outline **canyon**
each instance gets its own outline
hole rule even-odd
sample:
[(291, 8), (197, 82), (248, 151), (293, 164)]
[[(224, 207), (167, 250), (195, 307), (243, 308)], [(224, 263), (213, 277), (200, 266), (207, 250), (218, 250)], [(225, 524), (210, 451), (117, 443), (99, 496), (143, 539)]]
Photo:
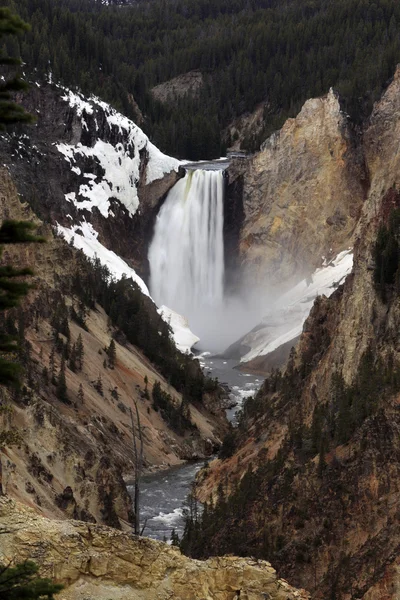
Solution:
[[(318, 296), (303, 327), (300, 339), (281, 375), (274, 373), (267, 378), (259, 393), (245, 408), (231, 456), (214, 462), (201, 475), (199, 496), (205, 500), (215, 494), (219, 482), (224, 481), (228, 500), (220, 526), (206, 552), (193, 555), (233, 551), (245, 554), (251, 549), (256, 555), (268, 559), (290, 581), (309, 590), (314, 598), (364, 598), (370, 600), (397, 598), (399, 586), (397, 565), (399, 553), (398, 510), (399, 419), (398, 412), (399, 391), (396, 378), (399, 362), (397, 337), (399, 310), (397, 287), (392, 283), (381, 283), (376, 276), (380, 262), (377, 241), (391, 225), (399, 207), (399, 171), (397, 141), (400, 118), (399, 94), (400, 74), (399, 68), (382, 98), (375, 104), (370, 118), (359, 133), (368, 185), (354, 233), (354, 261), (352, 272), (330, 297)], [(234, 522), (237, 535), (231, 536)]]
[[(293, 585), (307, 589), (314, 598), (363, 598), (367, 600), (395, 599), (398, 588), (398, 445), (397, 334), (400, 312), (396, 293), (389, 287), (384, 302), (374, 282), (374, 247), (381, 225), (389, 226), (392, 211), (400, 208), (397, 143), (400, 120), (400, 69), (362, 127), (351, 123), (334, 91), (305, 103), (297, 118), (290, 119), (251, 156), (232, 158), (220, 182), (224, 189), (223, 205), (224, 279), (221, 284), (231, 297), (252, 297), (243, 310), (254, 313), (255, 326), (228, 350), (235, 359), (250, 358), (241, 368), (266, 374), (287, 363), (280, 376), (274, 370), (258, 394), (245, 405), (231, 456), (215, 460), (200, 473), (197, 487), (201, 500), (217, 499), (222, 481), (228, 509), (207, 547), (198, 549), (200, 558), (233, 552), (258, 558), (209, 558), (206, 562), (190, 561), (174, 549), (101, 526), (106, 525), (128, 530), (132, 521), (131, 501), (125, 485), (133, 473), (130, 408), (138, 407), (145, 434), (144, 463), (149, 471), (213, 455), (226, 438), (225, 395), (217, 383), (205, 383), (201, 402), (188, 401), (188, 428), (178, 433), (153, 405), (148, 393), (157, 381), (175, 408), (183, 406), (186, 389), (176, 390), (166, 373), (120, 331), (99, 301), (85, 313), (86, 329), (68, 317), (71, 340), (84, 339), (85, 366), (81, 373), (66, 369), (71, 404), (60, 403), (52, 388), (26, 381), (20, 397), (1, 392), (14, 409), (11, 421), (25, 434), (20, 444), (4, 450), (5, 488), (12, 500), (1, 501), (0, 516), (8, 532), (1, 550), (5, 559), (13, 553), (29, 557), (34, 547), (42, 572), (67, 585), (60, 598), (107, 597), (110, 592), (122, 598), (213, 598), (220, 600), (242, 598), (307, 598), (277, 577), (265, 558)], [(31, 290), (24, 312), (34, 380), (41, 381), (43, 365), (50, 365), (53, 335), (53, 313), (62, 289), (68, 309), (78, 303), (67, 284), (82, 267), (83, 253), (105, 265), (118, 280), (125, 272), (155, 332), (162, 321), (149, 295), (150, 271), (149, 250), (157, 220), (170, 195), (186, 185), (185, 163), (161, 154), (137, 126), (101, 101), (47, 83), (35, 86), (19, 100), (38, 117), (34, 127), (0, 137), (0, 218), (29, 219), (49, 241), (38, 247), (10, 248), (5, 258), (18, 265), (34, 264), (36, 290)], [(376, 385), (377, 404), (340, 444), (330, 429), (337, 420), (340, 384), (346, 390), (358, 387), (365, 369), (375, 379), (388, 364), (393, 367)], [(326, 434), (325, 447), (311, 438), (320, 411), (332, 419), (320, 427)], [(67, 567), (56, 554), (60, 539), (67, 540), (71, 557), (85, 556)], [(202, 377), (198, 362), (187, 357), (183, 367), (197, 383)], [(117, 365), (108, 369), (106, 348), (113, 336), (117, 349)], [(100, 395), (93, 384), (101, 372), (105, 393)], [(77, 401), (80, 384), (85, 390), (84, 404)], [(147, 577), (132, 574), (147, 565)]]

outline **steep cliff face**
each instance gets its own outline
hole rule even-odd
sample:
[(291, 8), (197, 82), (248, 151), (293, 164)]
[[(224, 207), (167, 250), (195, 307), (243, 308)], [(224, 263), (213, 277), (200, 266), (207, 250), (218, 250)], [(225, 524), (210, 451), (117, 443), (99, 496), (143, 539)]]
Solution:
[(350, 245), (364, 199), (368, 179), (361, 149), (345, 114), (341, 111), (338, 96), (331, 90), (327, 96), (307, 101), (297, 117), (286, 122), (282, 129), (266, 140), (260, 151), (246, 161), (234, 161), (229, 170), (230, 180), (243, 179), (243, 198), (244, 220), (240, 236), (239, 254), (245, 277), (250, 281), (266, 285), (283, 284), (289, 280), (298, 280), (312, 272), (323, 263), (323, 257), (330, 259)]
[(179, 162), (161, 153), (134, 123), (97, 98), (87, 98), (55, 85), (45, 84), (33, 84), (29, 92), (19, 99), (23, 106), (37, 118), (36, 124), (9, 135), (0, 136), (0, 155), (2, 164), (7, 165), (18, 187), (18, 191), (44, 221), (70, 228), (90, 223), (99, 242), (122, 258), (143, 276), (147, 275), (147, 250), (160, 201), (178, 179)]
[[(272, 561), (280, 573), (310, 590), (314, 598), (341, 598), (390, 599), (398, 596), (398, 558), (400, 554), (399, 503), (400, 426), (399, 415), (399, 374), (400, 364), (398, 333), (400, 322), (399, 286), (394, 274), (399, 267), (397, 255), (392, 278), (373, 280), (379, 266), (375, 261), (376, 242), (382, 226), (392, 227), (393, 211), (400, 209), (398, 140), (400, 123), (400, 74), (398, 70), (395, 78), (375, 107), (363, 133), (363, 145), (370, 187), (355, 234), (353, 272), (330, 298), (318, 298), (306, 322), (296, 351), (289, 360), (284, 375), (275, 374), (266, 381), (258, 396), (245, 407), (236, 439), (237, 449), (226, 461), (216, 461), (200, 485), (202, 498), (207, 498), (219, 481), (227, 481), (226, 489), (229, 494), (221, 513), (214, 511), (212, 553), (231, 551), (254, 554)], [(200, 556), (211, 551), (200, 542)]]
[(231, 557), (215, 558), (204, 562), (191, 560), (181, 555), (178, 550), (165, 544), (147, 539), (134, 537), (108, 528), (79, 522), (63, 521), (51, 521), (39, 516), (29, 509), (11, 501), (0, 500), (0, 526), (8, 532), (1, 535), (0, 561), (7, 564), (17, 556), (19, 561), (26, 559), (35, 560), (40, 566), (42, 575), (49, 577), (65, 585), (65, 589), (57, 596), (61, 600), (80, 600), (117, 598), (121, 600), (195, 600), (233, 600), (240, 597), (249, 600), (261, 600), (266, 597), (272, 600), (307, 600), (308, 594), (302, 590), (296, 590), (283, 580), (279, 579), (270, 564), (263, 561)]
[[(154, 382), (159, 381), (163, 392), (170, 395), (175, 406), (181, 405), (182, 397), (138, 347), (128, 342), (126, 336), (110, 325), (110, 318), (100, 304), (84, 308), (72, 285), (78, 274), (83, 276), (88, 267), (80, 253), (61, 239), (54, 238), (50, 227), (42, 223), (32, 212), (27, 203), (21, 202), (7, 169), (0, 169), (0, 221), (6, 218), (33, 221), (47, 240), (47, 244), (30, 244), (23, 246), (8, 246), (3, 256), (4, 262), (34, 268), (33, 289), (17, 314), (9, 315), (8, 320), (24, 340), (24, 350), (20, 359), (25, 365), (25, 377), (19, 392), (1, 390), (1, 400), (10, 404), (12, 412), (2, 416), (1, 427), (14, 427), (21, 433), (20, 443), (2, 450), (4, 488), (9, 495), (39, 508), (45, 515), (60, 518), (66, 516), (123, 527), (132, 520), (131, 501), (124, 480), (133, 478), (133, 454), (130, 410), (137, 404), (144, 433), (144, 468), (149, 469), (163, 468), (181, 463), (184, 459), (201, 458), (212, 453), (224, 432), (225, 416), (212, 395), (204, 395), (204, 402), (188, 405), (192, 427), (177, 430), (159, 409), (155, 410), (151, 395)], [(81, 367), (70, 357), (80, 336), (85, 357)], [(64, 356), (67, 396), (60, 396), (57, 383)], [(111, 338), (115, 336), (116, 362), (110, 369), (107, 351)], [(160, 319), (151, 301), (146, 298), (150, 318)], [(60, 314), (67, 323), (59, 333)], [(147, 320), (144, 326), (151, 335)], [(76, 319), (77, 312), (85, 315)]]

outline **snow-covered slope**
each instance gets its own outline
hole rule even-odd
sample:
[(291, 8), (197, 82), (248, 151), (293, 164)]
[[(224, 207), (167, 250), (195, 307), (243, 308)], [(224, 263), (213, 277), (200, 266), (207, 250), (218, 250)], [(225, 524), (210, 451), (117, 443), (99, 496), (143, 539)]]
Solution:
[(176, 345), (179, 350), (184, 353), (189, 353), (191, 349), (200, 339), (190, 330), (187, 319), (166, 306), (161, 306), (158, 311), (162, 317), (170, 326), (173, 332), (173, 337)]
[[(144, 282), (130, 266), (120, 257), (108, 249), (98, 241), (98, 235), (93, 228), (92, 224), (84, 221), (80, 225), (69, 228), (58, 226), (58, 233), (63, 236), (66, 241), (73, 244), (73, 246), (83, 251), (85, 255), (92, 259), (98, 258), (103, 265), (107, 266), (111, 274), (114, 278), (119, 279), (125, 276), (132, 279), (138, 286), (145, 295), (149, 296), (149, 290)], [(167, 307), (162, 305), (158, 311), (162, 318), (170, 325), (172, 332), (172, 336), (177, 347), (182, 353), (190, 353), (192, 348), (200, 339), (192, 333), (185, 318)]]
[[(177, 171), (181, 162), (162, 153), (152, 144), (142, 130), (129, 119), (104, 102), (93, 96), (88, 99), (77, 93), (62, 88), (62, 101), (68, 103), (80, 123), (82, 134), (76, 144), (63, 142), (55, 144), (58, 151), (69, 165), (72, 174), (71, 187), (65, 194), (65, 202), (73, 208), (74, 218), (70, 214), (71, 226), (57, 224), (58, 232), (69, 242), (81, 250), (91, 259), (98, 258), (109, 270), (112, 276), (118, 279), (125, 275), (136, 283), (144, 294), (149, 295), (149, 291), (145, 283), (132, 267), (122, 258), (99, 241), (99, 233), (95, 227), (97, 210), (106, 219), (114, 217), (113, 207), (117, 201), (126, 209), (130, 218), (140, 211), (138, 189), (140, 178), (144, 185), (148, 185), (174, 170)], [(172, 335), (178, 349), (184, 352), (190, 352), (191, 348), (199, 339), (191, 332), (185, 319), (165, 306), (158, 310), (164, 320), (170, 324)], [(145, 168), (144, 182), (142, 173)]]
[[(90, 125), (99, 131), (99, 120), (105, 119), (112, 136), (116, 137), (116, 143), (97, 138), (95, 133), (89, 137), (91, 144), (85, 145), (80, 141), (76, 144), (58, 143), (56, 147), (70, 165), (72, 170), (78, 177), (82, 176), (85, 181), (79, 185), (78, 191), (72, 189), (65, 194), (66, 202), (71, 202), (79, 210), (92, 210), (95, 206), (105, 218), (109, 216), (112, 198), (121, 202), (132, 217), (139, 208), (138, 187), (143, 160), (140, 153), (147, 152), (146, 177), (146, 185), (162, 177), (173, 170), (178, 170), (180, 163), (177, 159), (168, 156), (159, 151), (149, 140), (142, 130), (129, 119), (104, 102), (93, 96), (86, 100), (82, 95), (66, 90), (62, 98), (74, 109), (83, 129), (89, 132)], [(90, 159), (90, 171), (84, 171), (85, 159)]]
[(144, 282), (126, 262), (112, 251), (108, 249), (98, 241), (98, 234), (93, 228), (92, 224), (84, 221), (79, 225), (75, 225), (69, 228), (58, 226), (58, 231), (64, 238), (68, 242), (73, 244), (77, 248), (83, 251), (86, 256), (92, 259), (98, 258), (104, 266), (108, 268), (113, 277), (117, 279), (121, 279), (123, 275), (133, 280), (145, 295), (149, 296), (148, 288)]
[(304, 323), (317, 296), (322, 295), (329, 297), (338, 286), (351, 271), (353, 263), (353, 255), (351, 249), (342, 252), (326, 266), (316, 270), (310, 280), (303, 280), (275, 301), (263, 318), (261, 323), (241, 340), (241, 344), (251, 349), (241, 358), (241, 362), (247, 362), (259, 356), (264, 356), (272, 352), (284, 344), (293, 340), (300, 335)]

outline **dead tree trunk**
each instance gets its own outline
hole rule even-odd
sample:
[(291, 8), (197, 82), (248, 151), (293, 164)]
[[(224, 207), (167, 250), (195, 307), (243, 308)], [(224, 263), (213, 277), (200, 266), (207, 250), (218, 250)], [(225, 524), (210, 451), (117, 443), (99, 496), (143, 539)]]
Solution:
[(0, 497), (3, 496), (5, 496), (5, 494), (3, 486), (3, 474), (2, 455), (2, 449), (0, 446)]
[[(143, 461), (143, 439), (140, 418), (137, 403), (134, 399), (137, 426), (135, 428), (135, 424), (132, 409), (130, 411), (132, 426), (133, 445), (134, 455), (134, 509), (135, 515), (134, 528), (134, 532), (137, 536), (141, 534), (140, 529), (140, 482), (142, 473)], [(137, 429), (138, 441), (136, 438), (136, 428)]]

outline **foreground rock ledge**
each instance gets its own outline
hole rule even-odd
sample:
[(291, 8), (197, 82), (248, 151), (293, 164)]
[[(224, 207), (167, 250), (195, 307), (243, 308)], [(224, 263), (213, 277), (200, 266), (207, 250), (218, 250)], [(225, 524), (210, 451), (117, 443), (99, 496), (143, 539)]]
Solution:
[(210, 559), (204, 562), (190, 559), (180, 554), (178, 550), (163, 543), (144, 538), (135, 538), (128, 534), (110, 528), (77, 521), (59, 521), (43, 518), (31, 509), (12, 500), (1, 498), (0, 506), (0, 562), (31, 559), (40, 564), (41, 574), (64, 584), (65, 588), (58, 596), (59, 600), (231, 600), (237, 598), (244, 600), (308, 600), (307, 592), (296, 590), (283, 580), (277, 578), (275, 570), (266, 562), (229, 556)]

